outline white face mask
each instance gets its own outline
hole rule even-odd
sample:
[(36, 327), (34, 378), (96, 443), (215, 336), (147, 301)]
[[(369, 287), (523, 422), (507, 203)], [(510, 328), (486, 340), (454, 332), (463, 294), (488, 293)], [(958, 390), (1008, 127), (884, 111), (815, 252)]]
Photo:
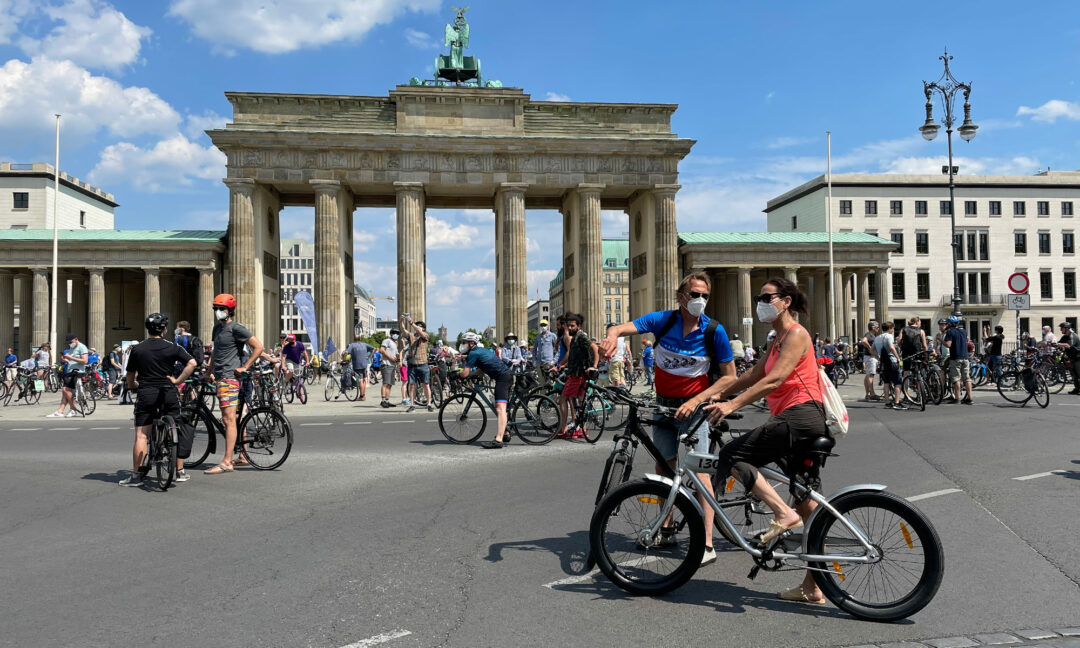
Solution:
[(543, 326), (540, 326), (540, 332), (542, 333), (546, 333), (548, 329), (549, 328), (545, 325), (541, 325)]
[(215, 310), (214, 313), (215, 319), (219, 321), (224, 321), (228, 316), (228, 310)]
[(691, 299), (687, 302), (686, 307), (691, 316), (695, 317), (700, 317), (704, 310), (707, 303), (707, 298), (701, 297)]
[(469, 352), (469, 348), (467, 344), (463, 343), (459, 345), (458, 349), (460, 353), (465, 354)]
[(70, 349), (74, 349), (77, 347), (78, 343), (77, 341), (73, 341), (69, 343), (69, 347)]
[(395, 340), (399, 339), (399, 335), (397, 334), (393, 334), (392, 336), (391, 334), (391, 339)]
[(760, 322), (767, 323), (771, 323), (779, 317), (780, 312), (774, 304), (770, 303), (761, 303), (759, 302), (756, 307), (756, 315)]

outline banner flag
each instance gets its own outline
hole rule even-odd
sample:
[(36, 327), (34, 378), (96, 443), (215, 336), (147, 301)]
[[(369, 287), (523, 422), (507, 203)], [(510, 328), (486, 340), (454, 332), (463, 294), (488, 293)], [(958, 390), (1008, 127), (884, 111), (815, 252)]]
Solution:
[(306, 291), (298, 291), (294, 297), (294, 303), (300, 316), (301, 316), (305, 329), (310, 339), (313, 348), (317, 350), (319, 348), (318, 335), (316, 320), (316, 314), (312, 295)]
[(325, 358), (329, 359), (331, 356), (337, 349), (331, 337), (328, 337), (324, 354)]

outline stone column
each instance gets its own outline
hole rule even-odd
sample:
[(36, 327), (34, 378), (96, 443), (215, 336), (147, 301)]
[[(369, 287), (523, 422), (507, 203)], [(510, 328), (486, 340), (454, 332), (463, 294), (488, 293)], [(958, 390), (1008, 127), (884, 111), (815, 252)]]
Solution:
[(8, 347), (13, 347), (14, 323), (14, 275), (9, 271), (0, 269), (0, 352), (6, 355)]
[[(31, 268), (33, 275), (33, 291), (32, 304), (33, 308), (32, 321), (32, 345), (36, 346), (48, 341), (50, 322), (50, 303), (49, 280), (50, 268), (42, 267)], [(53, 361), (60, 357), (55, 354), (57, 349), (53, 348)]]
[(669, 184), (671, 185), (656, 185), (653, 190), (655, 198), (655, 256), (654, 279), (655, 283), (654, 295), (656, 311), (677, 308), (675, 295), (679, 285), (678, 246), (675, 203), (675, 195), (682, 185)]
[(212, 335), (214, 320), (212, 308), (212, 301), (214, 297), (214, 267), (208, 268), (199, 268), (198, 293), (198, 317), (196, 334), (206, 342), (212, 342)]
[(753, 324), (743, 324), (744, 318), (755, 318), (754, 309), (752, 305), (751, 282), (750, 277), (752, 268), (746, 267), (739, 267), (737, 279), (738, 313), (738, 329), (744, 344), (753, 345)]
[(856, 336), (864, 335), (867, 330), (870, 317), (869, 292), (868, 269), (861, 268), (856, 271), (856, 289), (857, 297)]
[(104, 267), (89, 267), (89, 292), (88, 319), (87, 323), (89, 346), (98, 349), (100, 353), (105, 354), (105, 346), (106, 342), (105, 337), (106, 324), (104, 271)]
[[(784, 275), (787, 280), (793, 283), (806, 294), (806, 288), (798, 284), (797, 267), (784, 267), (783, 270)], [(800, 318), (800, 314), (792, 312), (792, 314), (798, 322)]]
[(823, 271), (819, 270), (813, 274), (813, 305), (810, 335), (813, 336), (820, 333), (823, 337), (827, 335), (828, 323), (828, 270)]
[(252, 199), (256, 181), (248, 178), (230, 178), (223, 180), (230, 190), (228, 263), (230, 282), (227, 291), (237, 299), (236, 320), (250, 327), (254, 327), (257, 321), (257, 296), (261, 291), (261, 285), (255, 263), (255, 225)]
[(37, 343), (32, 342), (33, 336), (32, 324), (33, 300), (32, 275), (25, 272), (19, 272), (16, 279), (19, 283), (20, 303), (20, 319), (19, 324), (20, 332), (17, 354), (22, 360), (30, 356), (33, 345)]
[[(721, 297), (724, 303), (724, 311), (722, 317), (722, 323), (730, 335), (737, 333), (741, 334), (739, 309), (738, 284), (737, 276), (739, 271), (728, 268), (722, 274), (723, 280)], [(717, 295), (717, 290), (714, 286), (712, 295)]]
[[(344, 314), (340, 312), (342, 297), (342, 266), (340, 228), (340, 217), (337, 198), (341, 188), (340, 182), (332, 180), (309, 180), (315, 192), (315, 242), (314, 295), (319, 351), (325, 349), (328, 338), (334, 338), (335, 346), (339, 349), (346, 347), (340, 330)], [(399, 268), (402, 262), (399, 257)]]
[(495, 212), (499, 237), (497, 250), (500, 260), (497, 313), (497, 339), (501, 339), (509, 332), (513, 332), (523, 340), (527, 339), (527, 293), (525, 192), (527, 185), (523, 183), (502, 183), (496, 195)]
[(852, 314), (851, 303), (853, 299), (852, 280), (856, 273), (849, 270), (842, 273), (843, 281), (843, 311), (844, 319), (843, 334), (848, 336), (849, 341), (854, 339), (856, 332), (853, 327), (852, 322)]
[(426, 280), (425, 197), (423, 184), (418, 182), (395, 182), (396, 199), (397, 249), (398, 270), (397, 275), (397, 296), (398, 314), (410, 313), (413, 320), (426, 320)]
[(144, 286), (144, 310), (147, 315), (160, 311), (161, 306), (160, 285), (160, 268), (144, 268), (145, 279)]
[(844, 312), (843, 295), (843, 282), (842, 284), (843, 271), (842, 267), (834, 266), (832, 277), (832, 281), (828, 285), (830, 291), (836, 291), (832, 303), (835, 307), (833, 313), (833, 321), (834, 325), (824, 335), (835, 339), (841, 335), (843, 331)]
[(578, 305), (584, 318), (584, 330), (599, 339), (603, 337), (605, 324), (603, 302), (603, 264), (600, 197), (603, 185), (593, 184), (579, 184), (576, 192), (577, 210), (581, 224), (577, 265), (579, 293)]
[(875, 272), (876, 289), (875, 300), (875, 318), (880, 324), (889, 320), (888, 299), (888, 291), (890, 286), (888, 284), (888, 267), (878, 267)]

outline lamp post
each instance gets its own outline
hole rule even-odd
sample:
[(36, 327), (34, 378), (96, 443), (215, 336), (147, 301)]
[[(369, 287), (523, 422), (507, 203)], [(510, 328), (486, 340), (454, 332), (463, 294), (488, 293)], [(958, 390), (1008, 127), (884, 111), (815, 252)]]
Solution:
[(960, 280), (958, 270), (959, 243), (956, 234), (956, 212), (954, 196), (954, 176), (957, 170), (953, 163), (952, 136), (954, 121), (953, 113), (955, 97), (958, 91), (962, 91), (964, 99), (964, 121), (957, 130), (964, 141), (971, 141), (975, 136), (978, 126), (971, 121), (971, 107), (969, 101), (972, 84), (958, 81), (950, 72), (949, 62), (953, 57), (946, 52), (938, 58), (944, 62), (944, 72), (937, 81), (930, 83), (924, 82), (924, 87), (926, 118), (925, 123), (919, 129), (925, 140), (930, 141), (935, 138), (940, 128), (934, 121), (932, 113), (933, 108), (932, 95), (937, 94), (941, 101), (945, 113), (944, 124), (946, 128), (948, 144), (948, 167), (943, 169), (943, 173), (947, 173), (949, 178), (950, 226), (952, 239), (953, 275), (952, 314), (957, 317), (961, 316)]

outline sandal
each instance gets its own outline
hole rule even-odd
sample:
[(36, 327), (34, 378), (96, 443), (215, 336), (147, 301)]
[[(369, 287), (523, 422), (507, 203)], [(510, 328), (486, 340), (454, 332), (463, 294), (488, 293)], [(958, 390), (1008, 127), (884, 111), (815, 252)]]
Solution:
[(774, 520), (770, 520), (769, 530), (760, 536), (760, 540), (762, 544), (767, 545), (772, 541), (784, 533), (792, 529), (803, 526), (803, 522), (800, 518), (796, 523), (789, 525), (782, 525)]
[(821, 605), (825, 603), (825, 599), (812, 599), (807, 596), (802, 588), (802, 584), (791, 589), (779, 592), (777, 595), (780, 600), (807, 603), (817, 605)]
[(219, 474), (234, 472), (233, 466), (224, 464), (222, 463), (204, 471), (204, 474), (212, 475)]
[(250, 462), (242, 455), (236, 455), (233, 461), (233, 466), (249, 466)]

